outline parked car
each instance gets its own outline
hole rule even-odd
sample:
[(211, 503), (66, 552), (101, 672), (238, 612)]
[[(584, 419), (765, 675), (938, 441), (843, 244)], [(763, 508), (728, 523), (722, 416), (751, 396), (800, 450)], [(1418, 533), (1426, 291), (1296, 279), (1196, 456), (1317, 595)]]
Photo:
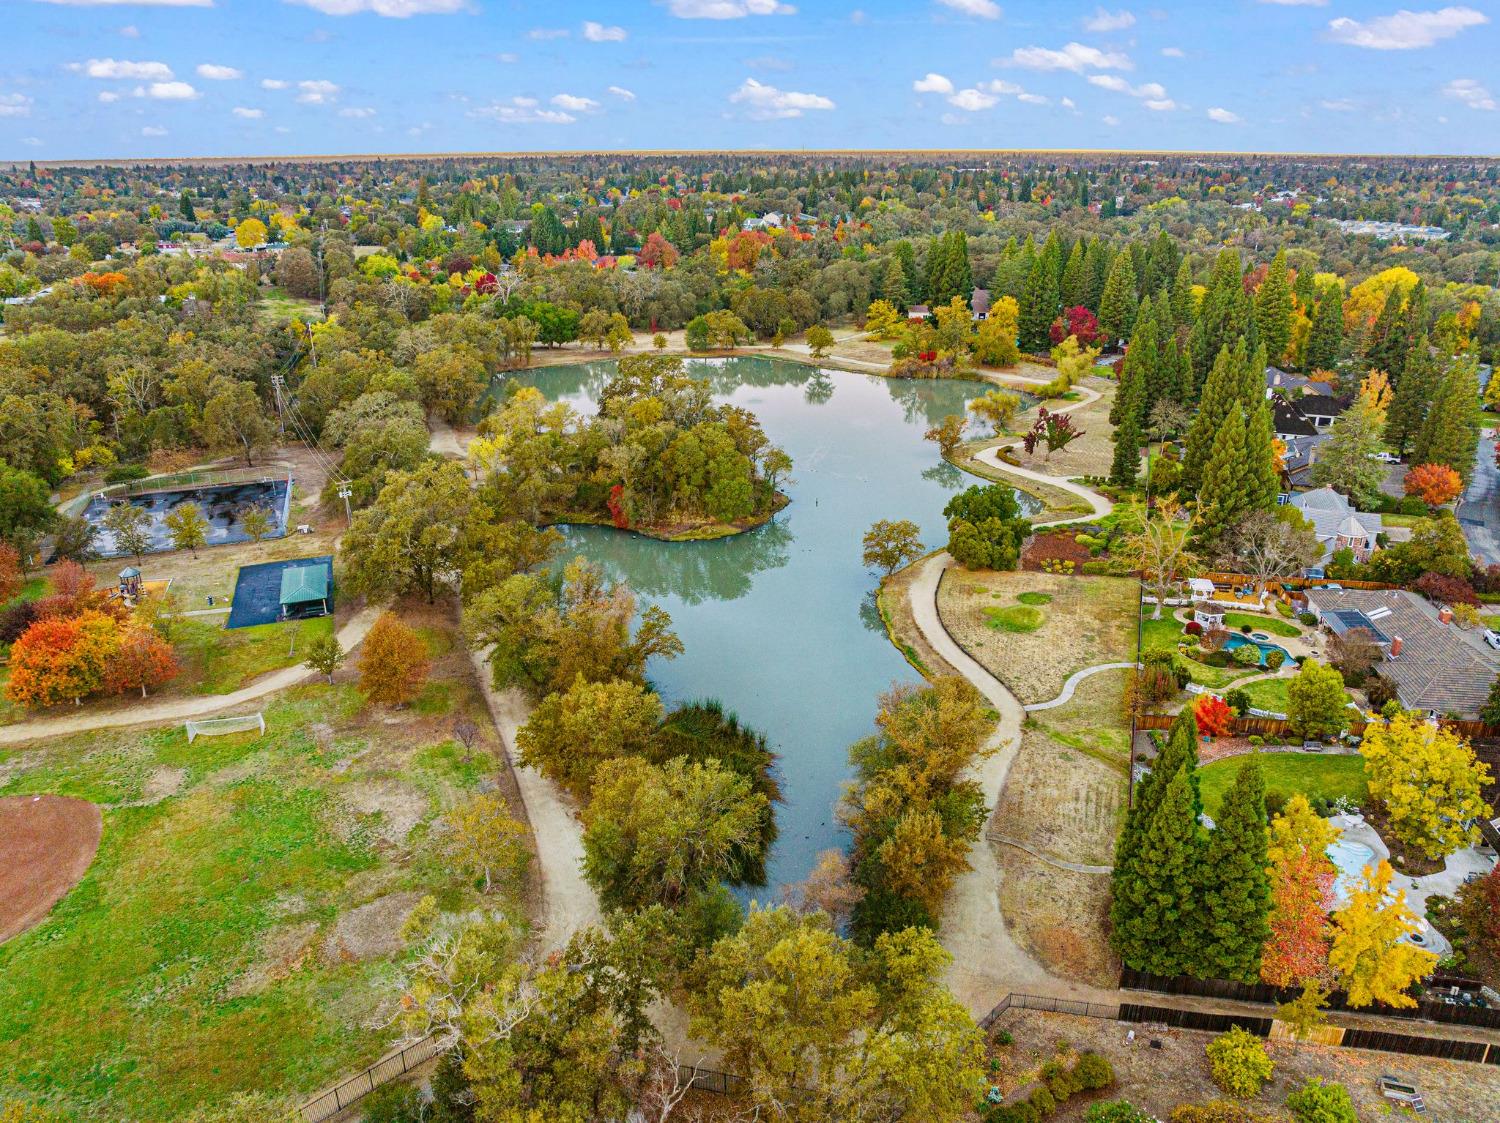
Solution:
[(1409, 1081), (1388, 1074), (1379, 1076), (1377, 1083), (1382, 1096), (1390, 1100), (1405, 1104), (1418, 1113), (1425, 1112), (1425, 1103), (1416, 1085)]
[(1493, 629), (1486, 629), (1483, 634), (1484, 642), (1493, 649), (1500, 650), (1500, 632)]
[(1394, 453), (1388, 452), (1380, 452), (1371, 455), (1373, 458), (1383, 463), (1390, 464), (1400, 464), (1402, 461), (1400, 456)]

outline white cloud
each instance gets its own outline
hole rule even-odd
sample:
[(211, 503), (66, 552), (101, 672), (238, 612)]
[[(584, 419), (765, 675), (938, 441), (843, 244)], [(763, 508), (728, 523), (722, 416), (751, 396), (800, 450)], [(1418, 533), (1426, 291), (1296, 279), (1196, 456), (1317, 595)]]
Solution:
[(1242, 122), (1242, 118), (1238, 115), (1227, 109), (1220, 107), (1212, 107), (1207, 110), (1208, 118), (1220, 124), (1237, 124)]
[(262, 88), (269, 90), (283, 90), (287, 88), (289, 83), (284, 80), (267, 78), (261, 80), (260, 84)]
[(33, 99), (25, 94), (17, 93), (0, 94), (0, 117), (23, 117), (29, 115), (33, 104)]
[(213, 0), (38, 0), (43, 2), (61, 6), (94, 7), (120, 6), (128, 4), (136, 6), (177, 7), (213, 7)]
[(1442, 92), (1445, 96), (1458, 100), (1472, 110), (1494, 111), (1498, 108), (1496, 99), (1486, 87), (1476, 80), (1465, 78), (1451, 80), (1443, 87)]
[(340, 92), (340, 86), (328, 80), (302, 80), (297, 83), (298, 90), (297, 101), (306, 104), (325, 104), (334, 100)]
[(97, 96), (98, 103), (107, 104), (120, 100), (120, 94), (113, 91), (100, 91)]
[(776, 0), (666, 0), (670, 14), (680, 19), (697, 19), (728, 20), (746, 18), (751, 16), (792, 15), (796, 13), (796, 7)]
[(147, 137), (160, 137), (168, 135), (168, 131), (165, 127), (149, 125), (141, 128), (141, 135)]
[(1109, 52), (1075, 42), (1071, 42), (1058, 50), (1035, 46), (1015, 48), (1008, 61), (1012, 64), (1026, 69), (1045, 70), (1065, 70), (1081, 74), (1086, 70), (1130, 70), (1133, 65), (1128, 56), (1117, 52)]
[(1063, 97), (1060, 101), (1060, 103), (1063, 107), (1071, 110), (1075, 108), (1075, 102), (1069, 97)]
[(993, 20), (1000, 18), (1003, 10), (992, 0), (937, 0), (940, 4), (963, 14), (982, 19)]
[(377, 111), (371, 107), (346, 107), (339, 110), (338, 115), (343, 118), (356, 119), (367, 119), (375, 116)]
[(913, 82), (912, 87), (915, 92), (921, 93), (950, 94), (954, 91), (953, 83), (946, 77), (940, 74), (930, 72), (923, 77)]
[(32, 136), (22, 137), (22, 143), (29, 146), (38, 147), (42, 146), (43, 142), (40, 137)]
[(244, 77), (243, 71), (233, 67), (222, 65), (204, 63), (196, 66), (196, 74), (201, 78), (208, 80), (236, 80)]
[(1096, 33), (1105, 33), (1125, 30), (1135, 25), (1137, 19), (1132, 12), (1125, 10), (1110, 12), (1101, 6), (1097, 8), (1094, 14), (1084, 20), (1083, 26), (1088, 31)]
[(496, 60), (503, 64), (516, 64), (519, 60), (519, 54), (512, 52), (502, 52), (495, 56)]
[(1118, 118), (1112, 115), (1106, 115), (1101, 119), (1103, 123), (1111, 127), (1117, 126), (1121, 123)]
[(1156, 82), (1148, 82), (1133, 86), (1117, 75), (1095, 74), (1088, 77), (1087, 81), (1091, 84), (1114, 92), (1123, 93), (1143, 100), (1147, 108), (1156, 111), (1167, 111), (1177, 108), (1176, 104), (1168, 95), (1164, 86)]
[(621, 86), (612, 85), (607, 88), (607, 92), (616, 97), (626, 101), (636, 101), (636, 96), (634, 92)]
[(1181, 48), (1173, 46), (1169, 46), (1161, 49), (1160, 53), (1163, 57), (1174, 58), (1185, 58), (1185, 53)]
[(1130, 92), (1130, 84), (1117, 75), (1101, 75), (1091, 75), (1088, 79), (1090, 84), (1116, 92)]
[(528, 31), (528, 38), (537, 41), (545, 41), (570, 37), (571, 32), (566, 28), (536, 28)]
[(1176, 102), (1169, 98), (1162, 98), (1158, 99), (1149, 99), (1144, 102), (1145, 107), (1149, 110), (1159, 112), (1171, 111), (1178, 107)]
[(565, 111), (541, 108), (535, 98), (516, 96), (504, 102), (497, 102), (472, 110), (471, 115), (491, 118), (503, 124), (572, 124), (578, 119)]
[(200, 96), (198, 91), (190, 83), (180, 81), (154, 82), (144, 89), (145, 95), (153, 99), (166, 100), (192, 100)]
[(730, 102), (744, 105), (748, 116), (755, 120), (765, 120), (795, 118), (810, 110), (824, 111), (836, 108), (835, 103), (825, 96), (804, 92), (784, 91), (748, 77), (744, 82), (729, 98)]
[(550, 100), (550, 104), (558, 108), (570, 112), (587, 112), (599, 108), (599, 102), (591, 98), (564, 93), (555, 94)]
[(1357, 103), (1352, 99), (1344, 98), (1336, 99), (1322, 99), (1319, 104), (1324, 109), (1337, 112), (1354, 112), (1357, 108)]
[(1001, 79), (996, 79), (980, 84), (981, 88), (985, 89), (992, 93), (1004, 95), (1021, 95), (1024, 91), (1020, 85)]
[(289, 2), (301, 4), (328, 15), (341, 16), (369, 13), (388, 18), (407, 18), (415, 15), (434, 14), (450, 14), (462, 10), (466, 5), (466, 0), (289, 0)]
[(982, 92), (975, 88), (967, 88), (959, 91), (947, 99), (950, 104), (967, 112), (975, 112), (992, 107), (998, 100), (997, 96)]
[(582, 26), (582, 34), (584, 39), (591, 42), (624, 42), (629, 35), (624, 28), (619, 26), (607, 26), (595, 21), (586, 21)]
[(242, 107), (236, 107), (232, 109), (233, 115), (241, 119), (256, 120), (263, 118), (264, 114), (263, 110), (258, 108)]
[(173, 78), (173, 72), (165, 63), (154, 61), (134, 61), (104, 58), (90, 59), (85, 62), (69, 64), (69, 69), (93, 79), (112, 80), (128, 79), (137, 80), (167, 80)]
[(1022, 93), (1016, 96), (1019, 101), (1030, 104), (1047, 104), (1048, 100), (1045, 96), (1033, 93)]
[(1440, 41), (1457, 35), (1466, 29), (1488, 23), (1488, 16), (1470, 7), (1451, 6), (1433, 11), (1416, 12), (1403, 9), (1391, 15), (1378, 17), (1365, 21), (1342, 17), (1332, 20), (1328, 26), (1329, 37), (1338, 42), (1373, 50), (1403, 50), (1430, 47)]

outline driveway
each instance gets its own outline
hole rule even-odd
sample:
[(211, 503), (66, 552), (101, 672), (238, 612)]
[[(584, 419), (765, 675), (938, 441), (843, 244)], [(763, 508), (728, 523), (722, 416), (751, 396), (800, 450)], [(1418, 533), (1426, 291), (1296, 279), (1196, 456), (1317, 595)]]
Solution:
[(1457, 509), (1459, 520), (1472, 551), (1485, 565), (1500, 564), (1500, 468), (1496, 467), (1494, 431), (1487, 429), (1482, 433), (1473, 477)]

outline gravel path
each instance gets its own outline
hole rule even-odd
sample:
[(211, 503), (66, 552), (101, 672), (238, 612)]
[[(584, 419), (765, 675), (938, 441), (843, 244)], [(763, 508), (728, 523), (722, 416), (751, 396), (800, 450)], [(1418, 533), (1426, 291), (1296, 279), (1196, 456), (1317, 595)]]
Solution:
[[(219, 713), (296, 685), (319, 673), (299, 663), (267, 674), (248, 686), (227, 694), (176, 698), (104, 713), (83, 712), (73, 716), (31, 719), (0, 728), (0, 745), (11, 745), (39, 739), (60, 737), (102, 728), (125, 728), (142, 725), (160, 725)], [(358, 612), (336, 635), (345, 653), (351, 652), (365, 637), (379, 614), (379, 609), (368, 607)]]

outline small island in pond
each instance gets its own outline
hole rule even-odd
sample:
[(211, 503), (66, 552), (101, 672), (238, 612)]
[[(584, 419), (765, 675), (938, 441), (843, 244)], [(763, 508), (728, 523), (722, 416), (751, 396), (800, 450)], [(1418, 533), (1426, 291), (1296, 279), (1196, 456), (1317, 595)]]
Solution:
[(596, 415), (582, 415), (564, 402), (549, 403), (535, 387), (516, 388), (501, 407), (481, 422), (479, 437), (470, 447), (470, 458), (481, 473), (481, 497), (493, 510), (540, 525), (571, 523), (609, 525), (670, 541), (721, 538), (764, 524), (789, 501), (776, 487), (792, 469), (791, 457), (770, 443), (754, 413), (737, 406), (714, 404), (709, 381), (688, 376), (679, 357), (642, 354), (621, 359), (618, 372), (601, 394)]

